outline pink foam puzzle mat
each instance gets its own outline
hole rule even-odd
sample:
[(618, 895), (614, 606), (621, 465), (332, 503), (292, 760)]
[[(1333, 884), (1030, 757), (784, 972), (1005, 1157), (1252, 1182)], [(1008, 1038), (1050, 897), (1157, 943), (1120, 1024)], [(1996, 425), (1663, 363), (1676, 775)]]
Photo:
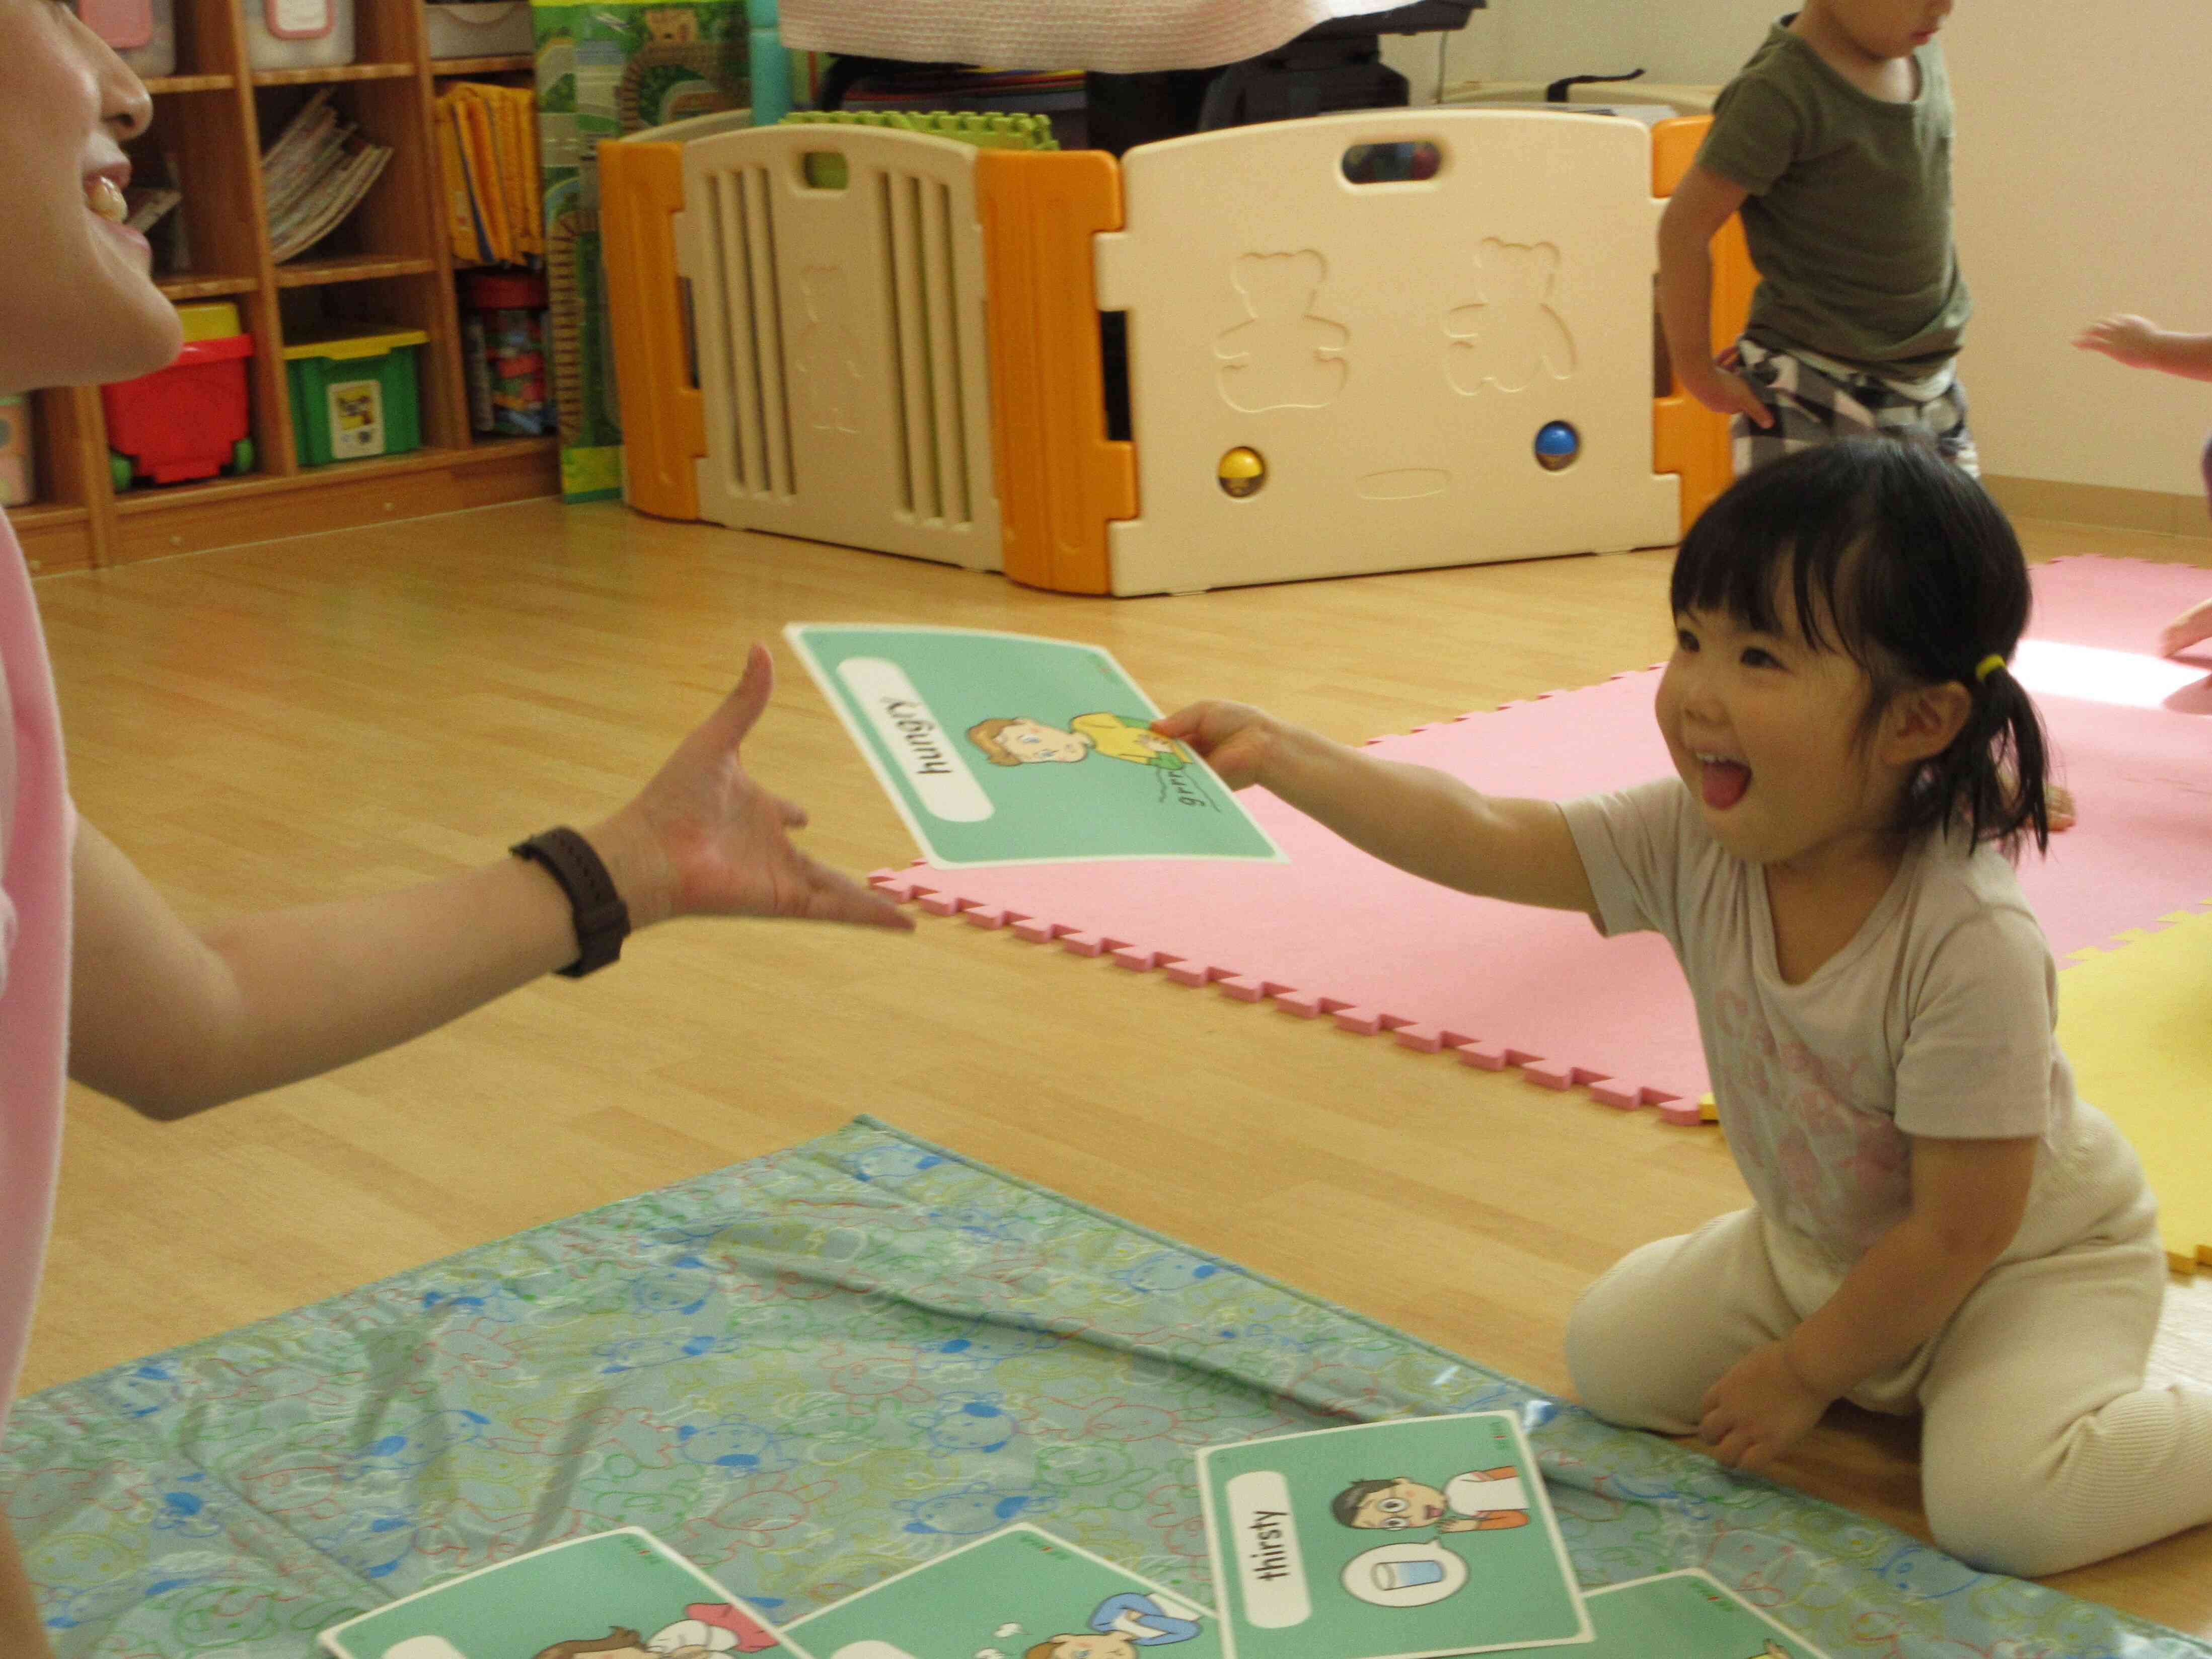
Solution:
[[(1473, 897), (1412, 878), (1350, 846), (1263, 791), (1251, 791), (1255, 815), (1289, 858), (1284, 866), (1158, 863), (876, 872), (875, 885), (930, 911), (1028, 939), (1256, 1001), (1496, 1071), (1516, 1065), (1529, 1080), (1621, 1107), (1656, 1106), (1669, 1121), (1696, 1122), (1709, 1085), (1690, 998), (1668, 945), (1653, 933), (1603, 940), (1585, 917)], [(2063, 780), (2080, 800), (2079, 826), (2054, 839), (2047, 858), (2022, 854), (2021, 878), (2059, 957), (2137, 936), (2212, 896), (2212, 644), (2172, 662), (2153, 655), (2163, 624), (2212, 592), (2212, 571), (2084, 556), (2037, 567), (2035, 616), (2014, 669), (2039, 699)], [(1376, 753), (1446, 770), (1488, 793), (1559, 799), (1620, 787), (1670, 769), (1651, 712), (1657, 669), (1372, 739)]]

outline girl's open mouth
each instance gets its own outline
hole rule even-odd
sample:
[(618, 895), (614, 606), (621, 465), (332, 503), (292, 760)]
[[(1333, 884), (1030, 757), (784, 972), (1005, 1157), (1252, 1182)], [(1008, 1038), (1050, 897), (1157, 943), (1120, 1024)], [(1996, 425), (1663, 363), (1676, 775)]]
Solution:
[(1707, 806), (1722, 811), (1738, 805), (1748, 788), (1752, 775), (1750, 769), (1740, 761), (1716, 756), (1700, 754), (1696, 757), (1701, 765), (1702, 799)]

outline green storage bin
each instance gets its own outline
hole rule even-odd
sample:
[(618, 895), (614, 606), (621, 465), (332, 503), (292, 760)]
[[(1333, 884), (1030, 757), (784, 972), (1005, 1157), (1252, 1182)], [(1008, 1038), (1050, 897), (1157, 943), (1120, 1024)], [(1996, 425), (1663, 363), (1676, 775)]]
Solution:
[(311, 465), (405, 453), (421, 446), (421, 412), (416, 356), (429, 337), (421, 330), (398, 330), (299, 343), (284, 349), (299, 463)]

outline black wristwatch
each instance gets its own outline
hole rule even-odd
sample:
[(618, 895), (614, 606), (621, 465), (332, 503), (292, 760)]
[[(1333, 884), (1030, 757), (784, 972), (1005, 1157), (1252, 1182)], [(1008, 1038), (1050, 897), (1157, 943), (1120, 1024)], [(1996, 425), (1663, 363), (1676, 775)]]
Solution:
[(631, 929), (628, 909), (601, 859), (582, 836), (564, 825), (544, 832), (509, 848), (513, 855), (543, 865), (560, 884), (570, 902), (580, 954), (576, 961), (556, 971), (566, 976), (578, 979), (619, 959), (623, 942)]

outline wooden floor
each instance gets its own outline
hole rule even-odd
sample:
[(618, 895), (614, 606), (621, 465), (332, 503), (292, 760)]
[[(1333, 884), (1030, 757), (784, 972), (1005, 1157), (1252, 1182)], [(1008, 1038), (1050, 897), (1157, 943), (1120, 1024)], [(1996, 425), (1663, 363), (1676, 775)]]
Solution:
[[(25, 1384), (32, 1389), (257, 1319), (563, 1215), (806, 1139), (863, 1111), (1385, 1320), (1549, 1389), (1565, 1390), (1562, 1324), (1577, 1291), (1625, 1250), (1745, 1201), (1721, 1139), (1334, 1030), (945, 921), (909, 938), (765, 924), (678, 924), (635, 942), (621, 967), (581, 985), (550, 979), (404, 1050), (166, 1128), (82, 1091), (74, 1096), (52, 1262)], [(1235, 695), (1353, 740), (1648, 665), (1668, 649), (1667, 553), (1602, 556), (1121, 602), (1038, 594), (991, 577), (854, 551), (653, 522), (617, 508), (528, 504), (47, 580), (39, 588), (63, 695), (77, 800), (192, 917), (390, 886), (495, 858), (520, 834), (612, 809), (733, 680), (751, 638), (772, 641), (785, 676), (748, 756), (755, 772), (813, 811), (812, 848), (856, 871), (907, 861), (912, 846), (862, 763), (777, 637), (787, 621), (922, 621), (1066, 635), (1110, 647), (1165, 707), (1200, 695)], [(1787, 1473), (1808, 1490), (1918, 1530), (1909, 1431), (1862, 1419), (1824, 1426)], [(2212, 1636), (2212, 1528), (2064, 1578), (2064, 1589)], [(2212, 1383), (2212, 1286), (2176, 1282), (2159, 1366)], [(2103, 551), (2207, 562), (2206, 543), (2032, 526), (2034, 552)]]

